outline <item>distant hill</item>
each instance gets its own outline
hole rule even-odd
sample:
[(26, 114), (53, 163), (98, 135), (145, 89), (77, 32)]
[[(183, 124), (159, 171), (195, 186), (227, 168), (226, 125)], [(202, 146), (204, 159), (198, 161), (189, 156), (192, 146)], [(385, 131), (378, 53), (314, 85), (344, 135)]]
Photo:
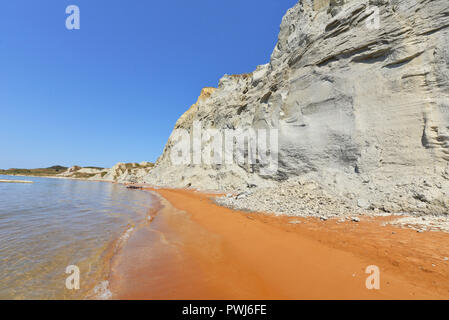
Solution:
[(47, 177), (52, 176), (66, 178), (71, 178), (89, 180), (124, 182), (136, 182), (144, 176), (148, 174), (150, 170), (154, 167), (154, 163), (146, 162), (145, 161), (140, 163), (119, 163), (111, 168), (107, 168), (91, 166), (85, 167), (78, 166), (66, 167), (57, 165), (46, 168), (28, 169), (23, 169), (13, 168), (5, 170), (0, 170), (0, 175), (29, 176), (36, 176)]
[(60, 174), (66, 171), (69, 168), (62, 166), (57, 165), (51, 167), (45, 168), (27, 169), (23, 169), (13, 168), (5, 170), (0, 170), (0, 175), (14, 175), (35, 176), (51, 176)]
[(74, 166), (69, 168), (63, 173), (57, 176), (71, 178), (102, 181), (121, 182), (138, 182), (143, 176), (147, 175), (154, 166), (154, 164), (149, 162), (143, 162), (139, 163), (119, 163), (109, 169), (105, 168), (91, 167), (84, 167)]

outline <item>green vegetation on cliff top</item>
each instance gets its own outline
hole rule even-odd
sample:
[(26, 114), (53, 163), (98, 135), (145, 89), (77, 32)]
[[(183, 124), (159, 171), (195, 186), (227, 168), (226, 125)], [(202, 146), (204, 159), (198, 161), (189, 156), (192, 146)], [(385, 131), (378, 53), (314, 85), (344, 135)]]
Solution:
[(69, 168), (61, 166), (57, 165), (59, 166), (54, 166), (47, 168), (27, 169), (23, 169), (13, 168), (6, 170), (1, 170), (0, 168), (0, 175), (12, 175), (33, 176), (51, 176), (60, 174), (64, 172)]

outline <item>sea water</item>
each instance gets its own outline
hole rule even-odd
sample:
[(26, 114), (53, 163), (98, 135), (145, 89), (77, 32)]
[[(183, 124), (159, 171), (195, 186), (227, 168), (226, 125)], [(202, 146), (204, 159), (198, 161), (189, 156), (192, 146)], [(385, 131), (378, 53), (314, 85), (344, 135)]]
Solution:
[[(150, 193), (140, 190), (131, 190), (122, 185), (102, 182), (83, 181), (63, 179), (25, 177), (27, 178), (0, 176), (0, 179), (24, 179), (33, 181), (33, 184), (0, 183), (0, 299), (64, 299), (107, 298), (111, 296), (108, 288), (109, 264), (115, 252), (117, 242), (126, 240), (134, 228), (145, 220), (153, 201)], [(79, 268), (80, 290), (67, 287), (66, 280), (73, 274), (65, 272), (70, 265)]]

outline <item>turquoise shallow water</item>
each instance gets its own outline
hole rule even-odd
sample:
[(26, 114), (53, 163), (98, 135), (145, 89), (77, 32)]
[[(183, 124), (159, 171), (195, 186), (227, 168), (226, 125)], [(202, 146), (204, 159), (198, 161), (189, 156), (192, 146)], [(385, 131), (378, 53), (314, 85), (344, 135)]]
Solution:
[[(0, 176), (0, 179), (21, 180), (32, 180), (33, 184), (0, 183), (0, 299), (77, 299), (91, 296), (94, 288), (101, 284), (103, 295), (107, 287), (109, 261), (114, 251), (114, 243), (134, 226), (144, 221), (152, 202), (150, 194), (144, 191), (127, 189), (123, 186), (109, 183), (42, 178)], [(65, 272), (68, 265), (77, 265), (80, 270), (80, 290), (68, 290), (64, 284), (68, 276)]]

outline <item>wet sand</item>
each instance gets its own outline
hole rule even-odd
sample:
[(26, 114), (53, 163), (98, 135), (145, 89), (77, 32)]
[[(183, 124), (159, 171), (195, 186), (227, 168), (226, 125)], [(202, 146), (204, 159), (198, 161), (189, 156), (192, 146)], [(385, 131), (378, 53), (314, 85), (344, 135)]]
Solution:
[[(437, 232), (418, 233), (412, 230), (380, 225), (389, 218), (364, 218), (358, 223), (348, 221), (343, 223), (331, 219), (325, 222), (310, 218), (277, 217), (270, 215), (239, 212), (215, 205), (210, 199), (211, 195), (185, 190), (158, 189), (153, 191), (162, 196), (158, 211), (153, 220), (137, 229), (114, 259), (110, 281), (114, 299), (449, 299), (449, 262), (443, 259), (449, 256), (449, 234)], [(368, 276), (365, 271), (369, 265), (377, 265), (380, 269), (381, 290), (367, 290), (365, 283)], [(293, 220), (299, 220), (300, 224), (289, 224)]]

